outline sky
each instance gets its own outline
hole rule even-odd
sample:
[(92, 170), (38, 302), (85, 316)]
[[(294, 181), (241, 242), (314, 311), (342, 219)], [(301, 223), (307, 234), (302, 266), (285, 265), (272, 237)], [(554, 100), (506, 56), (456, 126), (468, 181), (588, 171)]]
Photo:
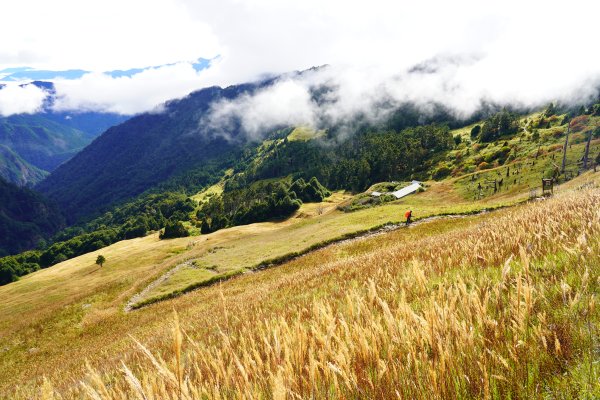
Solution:
[[(259, 131), (270, 124), (285, 122), (315, 124), (317, 119), (342, 119), (357, 110), (369, 109), (375, 119), (380, 113), (372, 109), (383, 98), (398, 103), (409, 100), (425, 105), (437, 100), (451, 106), (458, 115), (469, 115), (482, 100), (535, 106), (552, 100), (578, 102), (589, 100), (600, 81), (600, 52), (595, 51), (600, 4), (594, 1), (541, 1), (421, 0), (417, 1), (247, 0), (52, 0), (7, 0), (3, 6), (0, 27), (0, 69), (24, 67), (46, 71), (83, 70), (74, 79), (54, 78), (58, 99), (54, 107), (63, 110), (95, 110), (129, 114), (155, 110), (165, 101), (213, 84), (223, 86), (255, 80), (263, 76), (329, 64), (328, 70), (298, 80), (285, 79), (259, 94), (215, 107), (213, 123), (233, 115), (242, 118), (249, 133)], [(0, 115), (39, 111), (44, 95), (39, 88), (20, 87), (13, 82), (0, 91)], [(307, 95), (310, 84), (332, 82), (336, 88), (331, 108), (318, 110)], [(409, 69), (428, 60), (436, 68), (428, 73), (408, 74)], [(207, 68), (193, 67), (199, 58), (211, 60)], [(119, 77), (108, 71), (131, 69), (136, 71)]]

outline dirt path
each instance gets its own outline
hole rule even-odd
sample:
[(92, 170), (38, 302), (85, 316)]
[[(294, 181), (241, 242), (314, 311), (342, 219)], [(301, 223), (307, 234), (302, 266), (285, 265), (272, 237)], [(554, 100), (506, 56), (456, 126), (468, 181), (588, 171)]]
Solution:
[[(261, 264), (247, 270), (248, 274), (278, 266), (291, 261), (308, 255), (312, 253), (332, 246), (336, 246), (367, 239), (381, 235), (400, 229), (410, 229), (425, 223), (443, 219), (457, 219), (480, 215), (506, 207), (501, 207), (490, 210), (484, 209), (478, 213), (460, 214), (453, 214), (432, 216), (417, 220), (407, 226), (403, 223), (387, 224), (377, 229), (371, 231), (359, 233), (350, 238), (336, 239), (328, 243), (308, 249), (300, 254), (288, 257), (283, 256), (278, 261)], [(191, 260), (180, 264), (171, 269), (150, 284), (140, 292), (132, 297), (126, 304), (124, 308), (124, 312), (129, 312), (134, 311), (134, 306), (148, 293), (153, 289), (165, 281), (182, 268), (193, 264)], [(146, 306), (135, 308), (135, 310), (140, 309)]]
[(159, 285), (168, 279), (174, 274), (184, 267), (193, 265), (191, 260), (177, 265), (162, 275), (157, 279), (152, 282), (147, 286), (140, 292), (131, 297), (124, 307), (124, 311), (128, 312), (132, 311), (135, 304), (143, 298), (146, 294)]

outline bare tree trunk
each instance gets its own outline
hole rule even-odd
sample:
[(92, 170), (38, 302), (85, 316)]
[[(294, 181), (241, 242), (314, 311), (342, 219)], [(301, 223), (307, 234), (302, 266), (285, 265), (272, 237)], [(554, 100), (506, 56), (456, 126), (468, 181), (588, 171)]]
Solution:
[(587, 170), (588, 165), (588, 161), (589, 151), (591, 140), (593, 135), (593, 131), (590, 131), (589, 134), (588, 140), (586, 144), (585, 151), (583, 159), (583, 169), (586, 170)]
[(563, 157), (561, 169), (561, 173), (565, 174), (566, 161), (566, 157), (568, 142), (570, 130), (570, 120), (568, 123), (566, 135), (565, 142), (563, 149)]

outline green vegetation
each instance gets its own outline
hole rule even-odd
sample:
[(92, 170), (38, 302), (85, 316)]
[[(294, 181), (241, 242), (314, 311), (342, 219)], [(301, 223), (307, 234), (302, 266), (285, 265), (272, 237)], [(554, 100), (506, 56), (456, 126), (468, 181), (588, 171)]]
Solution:
[(297, 127), (286, 137), (290, 141), (307, 141), (327, 135), (325, 130), (315, 131), (307, 127)]
[[(56, 167), (70, 158), (89, 143), (98, 134), (107, 127), (124, 119), (123, 117), (109, 114), (96, 114), (96, 120), (92, 121), (91, 113), (86, 113), (86, 117), (81, 115), (66, 120), (64, 114), (38, 113), (36, 114), (27, 114), (13, 115), (9, 117), (0, 117), (0, 146), (10, 150), (10, 153), (0, 149), (0, 175), (11, 182), (19, 184), (35, 184)], [(78, 124), (77, 121), (88, 123)]]
[(320, 202), (322, 201), (331, 194), (314, 176), (306, 183), (303, 178), (301, 178), (293, 182), (290, 188), (290, 191), (294, 192), (299, 199), (303, 202)]
[[(495, 114), (485, 120), (478, 136), (482, 142), (490, 142), (499, 139), (501, 136), (513, 134), (517, 132), (519, 128), (519, 116), (504, 110), (503, 111)], [(472, 130), (471, 134), (473, 134)]]
[(255, 181), (291, 175), (307, 180), (314, 176), (329, 189), (343, 189), (355, 191), (362, 191), (374, 183), (396, 179), (409, 179), (428, 178), (429, 168), (434, 160), (448, 150), (454, 147), (454, 140), (447, 126), (433, 124), (405, 129), (401, 131), (381, 131), (374, 128), (356, 133), (352, 138), (338, 139), (332, 131), (329, 135), (308, 141), (289, 141), (282, 139), (271, 142), (264, 150), (262, 157), (239, 174), (233, 176), (227, 184), (234, 187), (243, 187)]
[(257, 182), (247, 188), (231, 190), (225, 190), (221, 196), (214, 196), (198, 210), (196, 217), (202, 222), (201, 233), (208, 233), (231, 226), (241, 225), (273, 219), (286, 218), (300, 207), (301, 202), (297, 197), (296, 193), (290, 190), (290, 185), (285, 180), (275, 181)]
[(0, 178), (20, 186), (31, 186), (39, 182), (46, 177), (48, 173), (32, 165), (25, 160), (5, 145), (0, 145)]
[(159, 239), (169, 239), (182, 237), (186, 237), (190, 235), (188, 231), (181, 221), (167, 221), (164, 230), (160, 232)]
[(182, 99), (168, 103), (165, 112), (139, 115), (109, 129), (100, 137), (55, 171), (36, 188), (58, 203), (68, 216), (71, 223), (86, 220), (145, 193), (170, 191), (192, 193), (219, 181), (226, 170), (239, 161), (245, 148), (255, 146), (246, 144), (236, 131), (230, 133), (233, 140), (208, 132), (198, 131), (213, 99), (233, 96), (251, 88), (251, 84), (245, 87), (209, 88), (193, 93)]
[(0, 256), (12, 254), (37, 246), (45, 238), (49, 237), (64, 226), (64, 220), (55, 206), (36, 193), (26, 188), (20, 188), (0, 178)]

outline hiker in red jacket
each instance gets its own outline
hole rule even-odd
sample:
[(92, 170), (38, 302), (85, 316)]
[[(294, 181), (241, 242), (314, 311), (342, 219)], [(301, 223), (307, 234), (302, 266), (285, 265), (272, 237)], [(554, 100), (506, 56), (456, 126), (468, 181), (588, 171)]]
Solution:
[(411, 220), (412, 214), (412, 210), (407, 210), (405, 214), (406, 222), (406, 226), (407, 226), (412, 222)]

